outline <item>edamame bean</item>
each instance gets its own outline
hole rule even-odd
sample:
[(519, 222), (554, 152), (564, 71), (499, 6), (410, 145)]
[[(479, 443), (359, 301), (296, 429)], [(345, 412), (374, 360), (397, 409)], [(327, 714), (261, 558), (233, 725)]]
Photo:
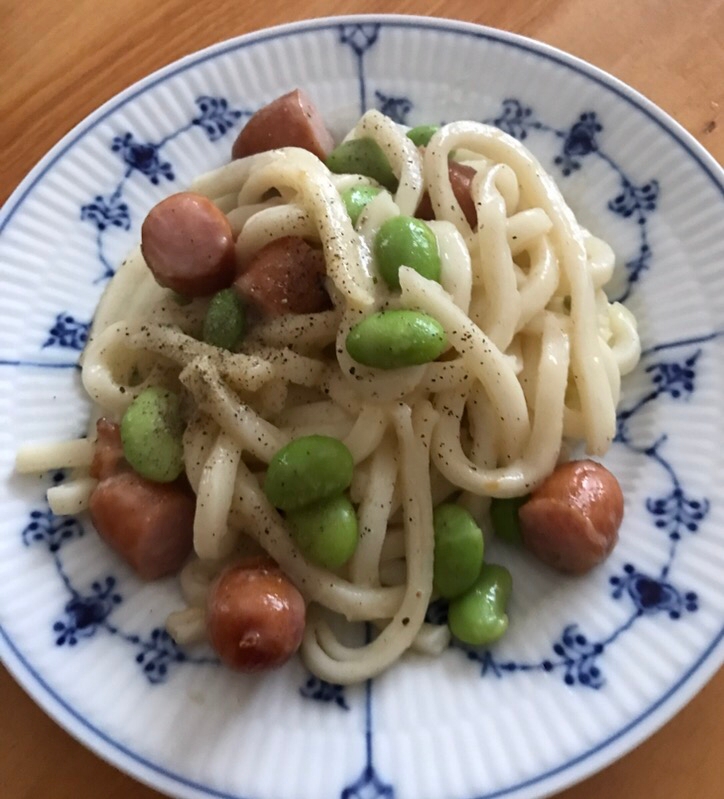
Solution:
[(125, 458), (136, 472), (147, 479), (157, 482), (171, 482), (178, 478), (184, 469), (182, 436), (184, 427), (180, 407), (180, 398), (170, 391), (154, 387), (150, 387), (143, 390), (127, 409), (122, 418), (120, 430)]
[(477, 580), (467, 592), (450, 603), (448, 613), (448, 625), (453, 635), (464, 643), (476, 646), (491, 644), (499, 639), (508, 628), (508, 618), (506, 608), (512, 588), (512, 577), (506, 568), (493, 564), (484, 564)]
[(244, 335), (246, 328), (246, 315), (244, 306), (236, 291), (230, 287), (220, 291), (213, 296), (210, 302), (204, 319), (202, 336), (204, 341), (217, 347), (232, 351), (236, 350)]
[(508, 543), (516, 545), (522, 544), (522, 540), (518, 510), (529, 498), (527, 494), (526, 496), (502, 499), (493, 498), (490, 507), (490, 519), (495, 535)]
[(360, 186), (356, 187), (350, 187), (341, 193), (341, 197), (344, 203), (353, 225), (356, 225), (360, 215), (369, 202), (380, 193), (380, 189), (372, 186)]
[(361, 174), (372, 178), (392, 192), (396, 191), (398, 182), (383, 151), (373, 139), (366, 138), (352, 139), (342, 143), (331, 152), (326, 160), (326, 164), (330, 171), (339, 174)]
[(482, 532), (469, 512), (461, 506), (451, 503), (443, 503), (435, 508), (433, 516), (435, 546), (434, 559), (433, 585), (436, 592), (445, 598), (452, 599), (464, 593), (474, 584), (480, 572), (483, 561), (484, 542)]
[(354, 507), (346, 496), (339, 495), (334, 497), (289, 513), (286, 518), (291, 527), (293, 538), (300, 550), (311, 562), (331, 570), (336, 570), (349, 560), (356, 548), (358, 539), (358, 523)]
[(430, 227), (422, 220), (407, 216), (399, 215), (386, 220), (377, 233), (374, 243), (374, 252), (379, 270), (386, 283), (392, 288), (400, 288), (399, 269), (402, 265), (410, 267), (426, 278), (437, 281), (440, 279), (441, 263), (436, 239)]
[(346, 338), (346, 345), (349, 355), (356, 361), (365, 365), (382, 369), (392, 369), (431, 362), (440, 356), (448, 346), (443, 328), (433, 317), (421, 312), (403, 309), (379, 312), (367, 317), (351, 329)]
[(432, 124), (427, 124), (414, 127), (407, 132), (407, 136), (417, 147), (426, 147), (432, 137), (440, 127)]
[(286, 511), (293, 511), (342, 493), (351, 483), (353, 471), (353, 458), (346, 446), (338, 439), (320, 435), (311, 435), (294, 440), (277, 452), (270, 461), (264, 483), (264, 492), (274, 506)]

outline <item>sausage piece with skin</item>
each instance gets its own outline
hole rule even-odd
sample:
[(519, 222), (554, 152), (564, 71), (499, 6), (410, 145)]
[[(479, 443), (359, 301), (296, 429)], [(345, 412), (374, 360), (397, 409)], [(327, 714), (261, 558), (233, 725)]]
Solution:
[(193, 524), (195, 509), (195, 499), (182, 483), (155, 483), (145, 479), (132, 471), (123, 471), (101, 480), (90, 497), (89, 508), (91, 519), (101, 538), (125, 560), (143, 580), (155, 580), (178, 572), (191, 552), (193, 541)]
[(101, 481), (121, 471), (124, 460), (123, 446), (120, 433), (120, 426), (102, 417), (96, 424), (96, 431), (97, 435), (92, 463), (90, 469), (90, 475)]
[(100, 480), (90, 497), (89, 506), (91, 518), (101, 538), (125, 560), (143, 580), (153, 580), (175, 573), (181, 568), (192, 548), (195, 499), (180, 480), (169, 484), (154, 483), (135, 473), (125, 459), (119, 425), (102, 417), (96, 424), (97, 436), (90, 475)]
[(237, 278), (234, 286), (239, 295), (264, 316), (270, 317), (291, 314), (315, 313), (331, 308), (331, 303), (324, 286), (326, 271), (322, 252), (313, 248), (301, 237), (287, 236), (269, 243), (256, 252)]
[(207, 197), (191, 192), (182, 192), (170, 196), (153, 207), (142, 224), (141, 247), (144, 258), (158, 284), (187, 297), (197, 297), (209, 295), (229, 286), (233, 280), (236, 269), (236, 260), (233, 233), (228, 219)]
[(618, 540), (618, 532), (622, 521), (624, 500), (620, 486), (614, 475), (599, 463), (589, 460), (580, 460), (562, 464), (532, 493), (530, 498), (518, 511), (523, 544), (543, 562), (560, 571), (571, 574), (584, 574), (607, 558)]
[(210, 643), (224, 664), (238, 671), (256, 672), (281, 666), (295, 653), (301, 644), (304, 630), (306, 609), (303, 597), (274, 561), (264, 557), (255, 557), (246, 559), (222, 572), (213, 583), (208, 593), (206, 624)]
[(273, 101), (256, 112), (249, 120), (239, 134), (232, 148), (232, 158), (235, 159), (282, 147), (297, 147), (310, 151), (323, 161), (334, 147), (334, 140), (327, 129), (319, 112), (306, 94), (298, 88)]
[[(477, 171), (469, 166), (452, 161), (448, 165), (449, 177), (454, 194), (471, 228), (475, 229), (477, 225), (477, 214), (471, 191), (471, 185)], [(416, 217), (425, 220), (431, 220), (435, 218), (429, 194), (425, 191), (417, 208)]]

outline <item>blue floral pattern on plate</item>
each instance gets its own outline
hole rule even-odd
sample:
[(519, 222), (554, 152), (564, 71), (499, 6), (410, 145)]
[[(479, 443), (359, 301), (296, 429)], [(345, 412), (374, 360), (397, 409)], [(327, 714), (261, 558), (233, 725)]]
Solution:
[(90, 323), (77, 320), (70, 314), (64, 311), (56, 315), (55, 322), (49, 331), (48, 337), (42, 347), (57, 347), (80, 351), (84, 348), (87, 340), (90, 327)]
[[(184, 663), (199, 664), (218, 663), (217, 659), (212, 657), (190, 655), (177, 646), (165, 630), (158, 628), (151, 629), (147, 634), (127, 633), (111, 621), (113, 612), (123, 601), (118, 578), (110, 574), (92, 580), (88, 589), (81, 590), (72, 581), (64, 565), (60, 549), (84, 535), (83, 525), (74, 517), (57, 517), (48, 507), (31, 511), (29, 522), (20, 535), (25, 546), (44, 546), (52, 559), (57, 573), (69, 596), (58, 619), (52, 624), (56, 645), (74, 647), (83, 640), (92, 638), (101, 631), (117, 637), (130, 645), (135, 654), (135, 659), (149, 683), (156, 684), (166, 681), (171, 665)], [(53, 474), (53, 485), (60, 485), (64, 478), (63, 471)]]

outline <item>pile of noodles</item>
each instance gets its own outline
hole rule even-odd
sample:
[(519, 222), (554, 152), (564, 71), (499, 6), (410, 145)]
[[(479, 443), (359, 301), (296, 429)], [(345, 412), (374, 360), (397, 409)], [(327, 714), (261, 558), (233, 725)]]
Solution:
[[(179, 576), (187, 608), (171, 615), (167, 627), (180, 643), (204, 639), (204, 599), (215, 573), (241, 553), (260, 547), (279, 563), (309, 603), (301, 655), (311, 672), (332, 683), (352, 683), (379, 674), (410, 648), (438, 653), (448, 645), (448, 629), (424, 623), (433, 585), (433, 506), (453, 495), (483, 523), (490, 498), (524, 495), (554, 469), (565, 441), (583, 442), (589, 454), (603, 455), (613, 439), (621, 376), (635, 367), (640, 351), (634, 318), (621, 304), (609, 302), (603, 290), (615, 267), (612, 249), (580, 226), (551, 177), (522, 144), (494, 127), (461, 121), (441, 127), (422, 154), (398, 125), (374, 110), (362, 118), (347, 138), (371, 137), (380, 145), (399, 181), (397, 192), (376, 195), (354, 228), (340, 196), (342, 189), (375, 182), (360, 175), (334, 175), (311, 153), (291, 147), (241, 159), (198, 179), (190, 189), (212, 198), (230, 219), (242, 261), (275, 238), (300, 235), (323, 251), (333, 309), (316, 314), (283, 316), (253, 325), (237, 354), (220, 350), (196, 339), (207, 300), (180, 307), (154, 280), (138, 249), (124, 262), (102, 298), (82, 363), (82, 381), (95, 406), (88, 439), (24, 450), (25, 465), (74, 467), (74, 480), (49, 490), (51, 506), (56, 513), (74, 513), (85, 508), (96, 481), (88, 476), (96, 418), (119, 420), (132, 400), (149, 384), (183, 389), (188, 420), (183, 442), (186, 475), (197, 496), (193, 557)], [(349, 449), (356, 463), (351, 497), (357, 508), (361, 540), (350, 562), (337, 574), (310, 564), (296, 549), (282, 516), (271, 506), (262, 489), (265, 465), (289, 440), (314, 433), (338, 437)], [(419, 309), (440, 321), (451, 349), (435, 363), (382, 372), (353, 362), (344, 346), (348, 331), (366, 315), (385, 308)], [(403, 266), (399, 292), (377, 277), (371, 249), (377, 229), (394, 214), (414, 215), (424, 191), (429, 193), (436, 220), (431, 222), (443, 265), (439, 284)], [(447, 173), (451, 153), (477, 171), (471, 187), (479, 224), (472, 230), (454, 195)], [(361, 646), (348, 646), (337, 636), (338, 620), (373, 623), (377, 635)]]

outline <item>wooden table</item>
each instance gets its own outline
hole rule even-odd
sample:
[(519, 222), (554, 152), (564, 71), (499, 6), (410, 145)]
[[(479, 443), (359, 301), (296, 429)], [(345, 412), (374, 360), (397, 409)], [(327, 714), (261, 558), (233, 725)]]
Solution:
[[(606, 70), (638, 89), (684, 125), (722, 163), (724, 156), (724, 0), (637, 0), (417, 0), (310, 0), (296, 5), (284, 0), (265, 0), (260, 4), (222, 0), (4, 0), (0, 71), (4, 78), (0, 102), (0, 147), (3, 177), (0, 195), (2, 203), (29, 169), (66, 132), (100, 104), (146, 74), (190, 52), (229, 37), (287, 21), (334, 14), (376, 12), (414, 13), (458, 18), (517, 32), (566, 50)], [(724, 742), (724, 674), (722, 670), (686, 709), (645, 744), (608, 769), (560, 795), (560, 799), (607, 799), (611, 797), (659, 799), (720, 799), (724, 793), (722, 749)], [(0, 669), (0, 706), (5, 721), (0, 726), (0, 795), (5, 799), (86, 799), (150, 799), (160, 796), (92, 756), (44, 715), (4, 671)]]

